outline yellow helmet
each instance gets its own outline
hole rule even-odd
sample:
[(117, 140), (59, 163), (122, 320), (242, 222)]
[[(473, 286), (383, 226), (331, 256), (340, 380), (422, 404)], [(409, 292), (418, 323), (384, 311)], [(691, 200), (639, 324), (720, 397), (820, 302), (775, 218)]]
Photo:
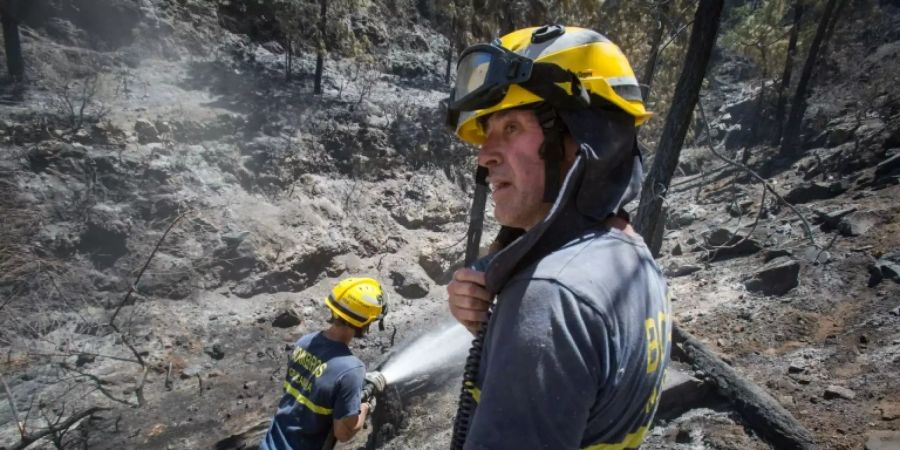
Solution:
[(326, 306), (337, 316), (356, 328), (363, 328), (382, 315), (384, 304), (384, 295), (380, 283), (373, 278), (346, 278), (337, 283), (325, 301)]
[(634, 118), (636, 126), (644, 123), (652, 114), (645, 110), (638, 82), (625, 56), (618, 47), (601, 34), (591, 30), (577, 27), (547, 26), (521, 29), (508, 34), (491, 44), (478, 44), (463, 51), (459, 59), (456, 85), (450, 100), (450, 113), (448, 120), (460, 138), (476, 145), (483, 143), (485, 136), (478, 119), (498, 111), (551, 100), (548, 95), (540, 95), (534, 91), (551, 94), (557, 89), (570, 98), (584, 97), (584, 106), (607, 102), (611, 103)]

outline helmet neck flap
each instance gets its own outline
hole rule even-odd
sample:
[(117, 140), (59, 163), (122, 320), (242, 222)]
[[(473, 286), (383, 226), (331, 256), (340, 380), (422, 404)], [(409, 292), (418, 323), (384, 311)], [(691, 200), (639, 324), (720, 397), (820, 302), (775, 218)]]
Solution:
[(593, 108), (578, 110), (561, 110), (556, 112), (577, 145), (577, 155), (562, 184), (549, 213), (544, 220), (494, 255), (486, 271), (486, 288), (493, 293), (499, 292), (514, 273), (529, 266), (540, 259), (588, 230), (601, 228), (608, 217), (618, 214), (626, 204), (638, 196), (640, 192), (642, 173), (641, 158), (636, 139), (636, 129), (633, 118), (624, 112), (610, 111)]

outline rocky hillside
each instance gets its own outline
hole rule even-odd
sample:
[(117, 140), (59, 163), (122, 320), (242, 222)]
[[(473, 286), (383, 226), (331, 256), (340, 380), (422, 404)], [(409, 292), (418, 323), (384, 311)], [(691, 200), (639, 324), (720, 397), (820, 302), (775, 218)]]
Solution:
[[(284, 51), (260, 17), (240, 15), (231, 2), (102, 0), (71, 8), (68, 2), (48, 2), (23, 19), (22, 40), (29, 66), (28, 81), (4, 84), (0, 93), (0, 243), (0, 371), (11, 400), (0, 405), (0, 448), (16, 446), (23, 435), (44, 437), (33, 448), (254, 448), (277, 403), (286, 352), (296, 337), (323, 326), (321, 301), (334, 281), (346, 275), (370, 275), (385, 282), (391, 303), (386, 327), (358, 343), (355, 349), (372, 368), (411, 339), (448, 321), (443, 287), (462, 256), (474, 150), (460, 144), (444, 129), (440, 106), (448, 91), (442, 77), (448, 42), (411, 2), (372, 2), (340, 25), (373, 44), (380, 63), (337, 51), (326, 60), (323, 95), (313, 95), (314, 52), (303, 50), (293, 60), (293, 77), (285, 80)], [(808, 110), (803, 150), (787, 156), (753, 137), (758, 82), (742, 59), (719, 51), (702, 98), (710, 129), (698, 121), (669, 195), (670, 214), (660, 264), (670, 278), (677, 320), (778, 401), (814, 433), (822, 448), (858, 448), (869, 440), (897, 439), (900, 426), (900, 263), (898, 235), (900, 155), (900, 93), (897, 89), (900, 10), (888, 4), (854, 9), (836, 28), (837, 45), (824, 60)], [(409, 381), (388, 391), (375, 423), (349, 448), (446, 448), (458, 387), (458, 368)], [(648, 448), (769, 448), (699, 373), (684, 365), (684, 397), (665, 408), (648, 442)], [(713, 155), (712, 151), (743, 160), (782, 198), (763, 191), (761, 182)]]

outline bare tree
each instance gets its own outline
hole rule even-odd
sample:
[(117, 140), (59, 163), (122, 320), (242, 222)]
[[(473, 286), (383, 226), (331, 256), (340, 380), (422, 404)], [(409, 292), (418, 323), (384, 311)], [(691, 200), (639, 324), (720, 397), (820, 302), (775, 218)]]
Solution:
[(678, 162), (682, 145), (691, 122), (691, 118), (699, 97), (699, 93), (718, 32), (720, 15), (723, 7), (723, 0), (701, 0), (696, 11), (686, 57), (676, 88), (672, 106), (667, 116), (660, 142), (654, 158), (652, 167), (645, 181), (636, 219), (636, 226), (643, 236), (653, 254), (657, 255), (661, 246), (661, 233), (653, 233), (654, 229), (665, 220), (662, 210), (665, 195)]
[(788, 45), (784, 68), (778, 92), (778, 97), (775, 115), (775, 132), (773, 138), (773, 144), (777, 145), (780, 142), (783, 129), (783, 124), (784, 116), (787, 104), (787, 92), (790, 85), (794, 60), (796, 52), (797, 43), (804, 9), (803, 0), (795, 0), (793, 6), (793, 20)]
[(314, 86), (314, 94), (318, 95), (322, 94), (322, 79), (324, 68), (324, 62), (326, 47), (327, 29), (326, 31), (327, 19), (327, 6), (328, 0), (320, 0), (320, 20), (318, 29), (319, 37), (318, 41), (316, 62)]
[(24, 62), (18, 26), (17, 8), (20, 6), (18, 0), (0, 0), (0, 22), (2, 22), (2, 27), (7, 65), (8, 73), (13, 80), (20, 80), (24, 78)]
[(646, 86), (646, 91), (644, 97), (645, 102), (648, 100), (654, 74), (655, 74), (659, 54), (661, 50), (662, 39), (666, 29), (665, 18), (669, 12), (672, 0), (664, 1), (656, 7), (655, 12), (657, 25), (653, 34), (647, 63), (645, 64), (643, 73), (640, 82)]
[(781, 154), (798, 153), (798, 148), (802, 121), (807, 105), (807, 98), (814, 67), (833, 12), (835, 8), (836, 0), (828, 0), (821, 18), (815, 35), (809, 49), (795, 94), (792, 100), (790, 113), (784, 129), (784, 133), (781, 143)]

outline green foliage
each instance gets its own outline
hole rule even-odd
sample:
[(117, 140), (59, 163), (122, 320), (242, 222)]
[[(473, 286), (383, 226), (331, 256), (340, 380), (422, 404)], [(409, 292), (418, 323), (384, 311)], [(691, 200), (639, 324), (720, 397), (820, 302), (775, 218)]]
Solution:
[(736, 24), (722, 35), (721, 41), (724, 46), (736, 54), (753, 62), (760, 69), (762, 77), (768, 77), (780, 73), (786, 56), (788, 31), (789, 23), (785, 26), (786, 16), (790, 9), (788, 0), (768, 0), (764, 2), (751, 2), (736, 8), (732, 13), (732, 18)]

